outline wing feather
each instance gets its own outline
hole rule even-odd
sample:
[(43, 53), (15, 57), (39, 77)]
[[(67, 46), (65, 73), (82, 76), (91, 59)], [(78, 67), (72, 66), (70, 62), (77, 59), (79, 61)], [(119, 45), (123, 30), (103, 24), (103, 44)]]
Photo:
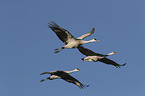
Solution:
[(114, 65), (115, 66), (119, 66), (119, 64), (118, 64), (114, 61), (107, 58), (103, 58), (98, 61), (105, 63), (106, 64)]
[(98, 61), (105, 63), (106, 64), (117, 66), (115, 67), (120, 68), (120, 66), (125, 66), (126, 64), (127, 63), (122, 64), (122, 65), (117, 63), (114, 61), (107, 58), (103, 58)]
[(86, 48), (81, 45), (80, 46), (76, 48), (83, 54), (87, 56), (104, 56), (102, 54), (98, 53), (96, 53), (92, 51), (91, 50)]
[(60, 40), (66, 44), (70, 41), (67, 40), (74, 38), (69, 32), (70, 31), (68, 31), (64, 29), (58, 25), (53, 21), (54, 22), (50, 22), (48, 26), (49, 27), (54, 31)]
[(83, 39), (89, 36), (94, 33), (95, 28), (91, 28), (93, 29), (89, 32), (77, 38), (78, 39)]
[(55, 75), (60, 76), (62, 79), (70, 83), (72, 83), (76, 85), (80, 88), (82, 88), (86, 85), (84, 85), (76, 79), (70, 75), (62, 71), (60, 71), (54, 74)]

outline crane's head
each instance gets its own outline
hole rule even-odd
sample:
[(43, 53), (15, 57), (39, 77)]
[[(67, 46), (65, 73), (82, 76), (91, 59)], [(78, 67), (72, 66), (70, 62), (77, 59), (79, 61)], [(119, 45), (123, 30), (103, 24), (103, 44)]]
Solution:
[(117, 52), (112, 52), (106, 55), (110, 55), (119, 54)]
[(77, 68), (76, 67), (75, 71), (83, 71), (81, 69)]
[(98, 40), (94, 38), (94, 39), (91, 40), (95, 42), (97, 41), (101, 41), (99, 40)]

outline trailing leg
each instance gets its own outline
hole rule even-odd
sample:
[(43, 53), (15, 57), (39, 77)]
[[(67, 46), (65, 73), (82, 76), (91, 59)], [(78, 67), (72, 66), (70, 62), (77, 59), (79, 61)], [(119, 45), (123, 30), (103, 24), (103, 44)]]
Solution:
[(63, 50), (65, 48), (63, 47), (55, 49), (55, 53), (57, 53)]

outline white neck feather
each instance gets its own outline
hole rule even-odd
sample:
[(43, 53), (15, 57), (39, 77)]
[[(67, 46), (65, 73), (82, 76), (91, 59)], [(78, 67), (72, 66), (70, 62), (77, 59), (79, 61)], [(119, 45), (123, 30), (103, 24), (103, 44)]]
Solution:
[(82, 40), (81, 42), (82, 44), (86, 44), (92, 42), (96, 42), (98, 40), (91, 39), (93, 40), (86, 41)]
[(64, 71), (69, 74), (75, 72), (80, 71), (76, 69), (69, 71)]
[(112, 52), (108, 54), (106, 55), (111, 55), (118, 54), (116, 52)]

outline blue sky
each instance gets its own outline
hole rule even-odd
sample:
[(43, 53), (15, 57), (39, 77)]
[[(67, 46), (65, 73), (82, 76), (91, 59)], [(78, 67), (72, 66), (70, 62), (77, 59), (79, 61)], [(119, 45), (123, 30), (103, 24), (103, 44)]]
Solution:
[[(0, 72), (0, 96), (44, 96), (48, 95), (59, 96), (105, 96), (145, 96), (145, 75), (144, 77), (145, 69), (145, 49), (145, 44), (144, 46), (145, 38), (145, 0), (74, 0), (70, 1), (66, 0), (0, 0), (0, 45), (1, 43), (0, 52), (0, 65), (1, 63)], [(118, 69), (113, 66), (111, 66), (98, 62), (84, 62), (80, 59), (86, 57), (77, 51), (79, 50), (73, 49), (68, 49), (64, 50), (57, 54), (54, 53), (54, 49), (61, 47), (64, 45), (51, 30), (47, 26), (49, 21), (54, 21), (62, 27), (70, 31), (72, 35), (76, 37), (80, 36), (85, 33), (89, 32), (95, 26), (95, 33), (89, 37), (84, 40), (88, 40), (94, 38), (101, 40), (100, 42), (92, 43), (84, 45), (85, 47), (90, 49), (97, 53), (107, 54), (113, 51), (120, 53), (113, 56), (107, 57), (121, 64), (127, 63), (127, 65)], [(84, 84), (89, 84), (89, 87), (81, 90), (76, 86), (63, 80), (57, 80), (42, 82), (41, 84), (40, 80), (45, 78), (50, 75), (40, 76), (40, 73), (47, 71), (58, 70), (72, 70), (79, 67), (82, 71), (70, 74)]]

